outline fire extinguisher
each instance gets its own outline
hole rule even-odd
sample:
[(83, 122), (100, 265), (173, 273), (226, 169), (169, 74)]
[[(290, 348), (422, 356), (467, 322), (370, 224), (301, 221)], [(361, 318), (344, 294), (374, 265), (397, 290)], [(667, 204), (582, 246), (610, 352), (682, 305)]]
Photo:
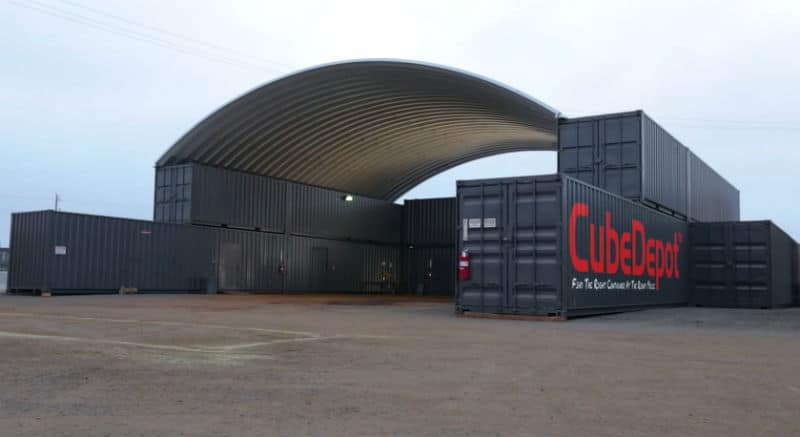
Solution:
[(471, 275), (470, 266), (469, 256), (467, 251), (463, 251), (459, 257), (458, 262), (459, 260), (458, 268), (459, 280), (464, 281), (469, 280)]

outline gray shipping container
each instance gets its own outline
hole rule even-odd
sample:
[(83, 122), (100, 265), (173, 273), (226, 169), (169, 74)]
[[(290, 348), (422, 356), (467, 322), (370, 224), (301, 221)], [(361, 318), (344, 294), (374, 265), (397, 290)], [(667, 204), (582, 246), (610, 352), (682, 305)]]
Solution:
[(571, 316), (619, 311), (652, 305), (682, 305), (688, 302), (687, 264), (683, 243), (688, 227), (688, 223), (564, 175), (548, 175), (458, 182), (459, 228), (459, 251), (466, 250), (470, 258), (471, 277), (457, 284), (457, 310), (506, 314)]
[(457, 224), (457, 205), (455, 197), (443, 198), (404, 200), (404, 235), (403, 240), (406, 245), (425, 246), (453, 246), (457, 237), (455, 232)]
[(740, 220), (740, 195), (739, 191), (696, 155), (690, 151), (689, 181), (691, 218), (696, 221), (703, 222), (736, 221)]
[(431, 296), (448, 296), (453, 297), (455, 293), (455, 287), (457, 259), (457, 254), (454, 246), (436, 247), (414, 246), (404, 250), (403, 267), (407, 291), (412, 294)]
[(737, 190), (695, 156), (683, 145), (642, 111), (559, 120), (559, 141), (558, 168), (560, 172), (627, 198), (640, 202), (674, 215), (700, 221), (721, 217), (727, 220), (739, 220), (739, 195)]
[(299, 237), (280, 234), (194, 225), (183, 225), (49, 211), (12, 214), (12, 257), (8, 288), (13, 291), (49, 291), (59, 293), (92, 293), (115, 292), (122, 287), (136, 288), (142, 291), (173, 292), (204, 292), (208, 290), (266, 292), (362, 292), (397, 291), (400, 266), (400, 246)]
[(36, 212), (12, 214), (11, 245), (13, 252), (10, 268), (8, 289), (14, 291), (47, 291), (76, 293), (117, 291), (122, 286), (154, 291), (203, 291), (214, 274), (213, 252), (213, 230), (203, 228), (107, 217), (49, 211)]
[(402, 238), (402, 206), (387, 201), (352, 195), (352, 201), (345, 201), (348, 193), (224, 169), (193, 164), (156, 168), (155, 221), (172, 223), (217, 225), (279, 233), (348, 240), (400, 243)]
[(4, 270), (2, 271), (8, 270), (10, 258), (10, 252), (9, 248), (0, 248), (0, 270)]
[(691, 304), (703, 306), (743, 308), (772, 308), (789, 306), (792, 302), (792, 262), (796, 244), (785, 232), (769, 221), (695, 223), (690, 226), (691, 274)]

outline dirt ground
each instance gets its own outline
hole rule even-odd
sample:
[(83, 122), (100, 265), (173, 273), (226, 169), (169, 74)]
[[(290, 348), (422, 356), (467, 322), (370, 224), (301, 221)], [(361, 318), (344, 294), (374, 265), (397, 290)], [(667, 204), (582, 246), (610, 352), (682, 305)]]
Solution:
[(2, 295), (0, 307), (0, 436), (351, 436), (360, 435), (383, 436), (800, 436), (800, 309), (763, 311), (684, 308), (662, 309), (560, 322), (507, 321), (455, 318), (449, 301), (400, 298), (237, 296), (82, 296), (39, 298)]

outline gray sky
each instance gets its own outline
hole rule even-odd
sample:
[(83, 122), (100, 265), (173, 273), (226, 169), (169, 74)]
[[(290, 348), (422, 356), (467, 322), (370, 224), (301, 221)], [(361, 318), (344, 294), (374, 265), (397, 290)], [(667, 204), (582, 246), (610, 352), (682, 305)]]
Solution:
[[(361, 58), (400, 58), (448, 65), (480, 74), (518, 88), (571, 116), (642, 108), (742, 190), (743, 219), (771, 219), (800, 239), (800, 215), (795, 204), (800, 153), (800, 1), (623, 2), (435, 1), (379, 2), (157, 1), (11, 0), (0, 4), (0, 240), (6, 246), (11, 212), (51, 208), (55, 191), (63, 197), (64, 210), (139, 218), (152, 218), (153, 165), (160, 154), (203, 117), (242, 93), (292, 71), (327, 62)], [(471, 163), (437, 176), (410, 192), (409, 197), (453, 195), (455, 179), (555, 172), (553, 153), (533, 152), (501, 156)]]

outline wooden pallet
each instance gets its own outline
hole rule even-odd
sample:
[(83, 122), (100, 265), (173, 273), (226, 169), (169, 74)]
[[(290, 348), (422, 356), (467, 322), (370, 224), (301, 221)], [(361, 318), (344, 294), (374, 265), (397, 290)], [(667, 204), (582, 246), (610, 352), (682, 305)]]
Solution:
[(483, 313), (466, 311), (468, 312), (457, 313), (457, 316), (468, 318), (495, 319), (500, 320), (513, 320), (536, 321), (565, 321), (566, 317), (560, 315), (548, 316), (523, 315), (517, 314), (505, 314)]

